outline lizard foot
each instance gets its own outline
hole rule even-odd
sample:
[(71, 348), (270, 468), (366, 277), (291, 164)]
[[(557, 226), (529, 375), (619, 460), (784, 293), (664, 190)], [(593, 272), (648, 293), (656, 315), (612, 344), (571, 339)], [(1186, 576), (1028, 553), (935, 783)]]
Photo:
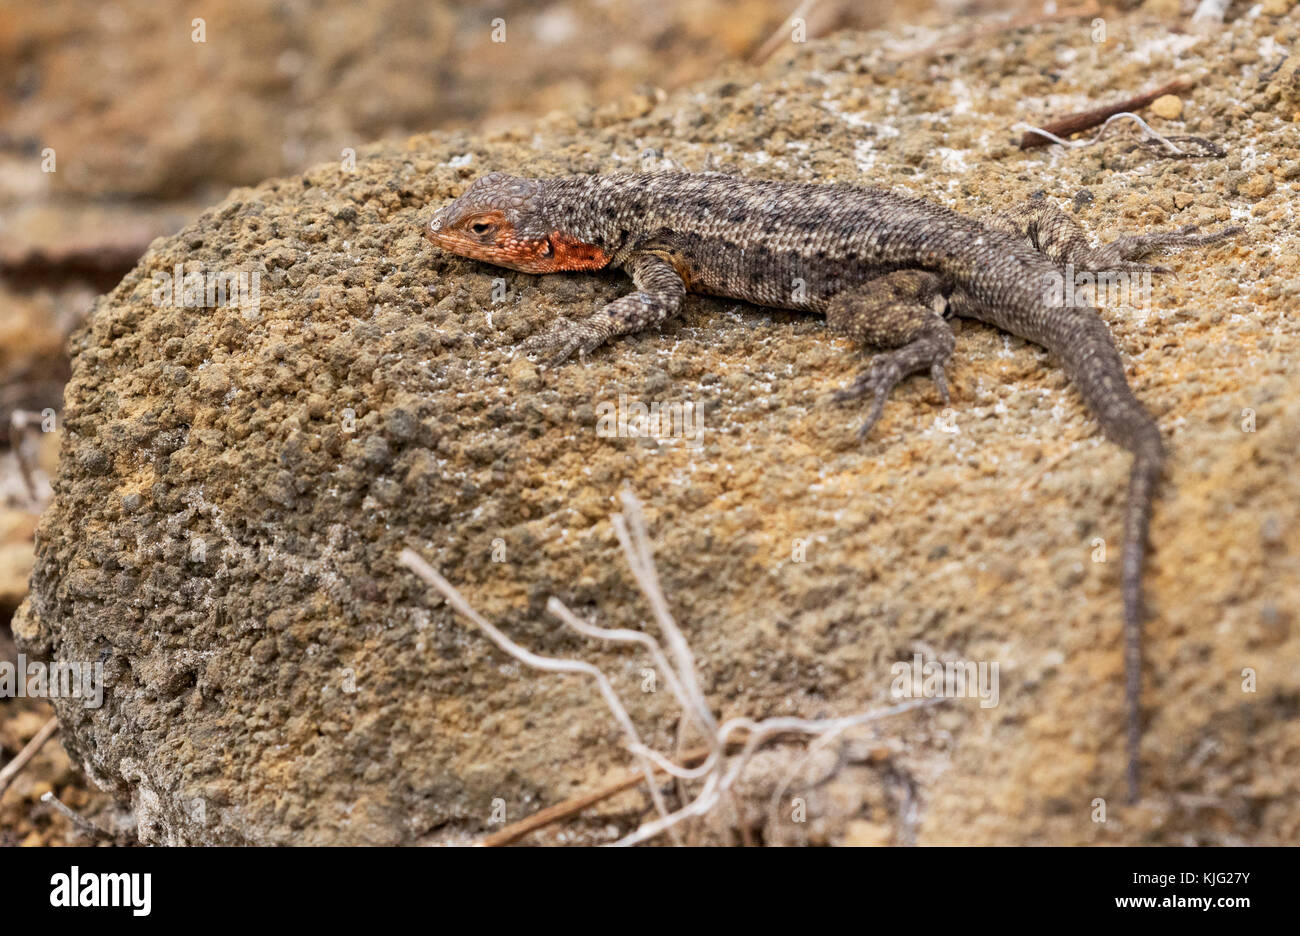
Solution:
[(944, 367), (954, 351), (955, 337), (943, 314), (950, 300), (942, 291), (942, 282), (935, 274), (903, 268), (833, 297), (827, 309), (827, 322), (831, 329), (879, 348), (894, 349), (877, 354), (863, 373), (851, 384), (832, 397), (837, 402), (858, 399), (871, 393), (873, 401), (868, 418), (859, 431), (859, 438), (865, 438), (879, 419), (889, 394), (902, 379), (914, 373), (928, 370), (946, 404), (949, 397)]
[(1122, 237), (1101, 247), (1080, 252), (1080, 268), (1097, 272), (1157, 273), (1162, 274), (1173, 272), (1170, 267), (1137, 262), (1138, 258), (1157, 250), (1190, 246), (1203, 246), (1218, 243), (1244, 231), (1241, 226), (1230, 226), (1212, 233), (1200, 233), (1199, 225), (1190, 223), (1177, 231)]
[[(912, 347), (908, 347), (893, 352), (880, 354), (873, 358), (870, 365), (853, 383), (833, 395), (833, 401), (839, 403), (858, 399), (870, 393), (873, 397), (873, 403), (867, 418), (857, 432), (859, 439), (865, 439), (881, 416), (885, 403), (894, 387), (906, 376), (918, 369)], [(936, 361), (930, 364), (930, 376), (937, 388), (945, 407), (950, 403), (950, 395), (943, 361)]]
[(1163, 265), (1151, 264), (1128, 260), (1109, 261), (1103, 269), (1089, 270), (1084, 272), (1109, 273), (1141, 273), (1168, 274), (1173, 272), (1172, 268)]
[(561, 319), (545, 332), (533, 336), (526, 340), (522, 347), (527, 354), (539, 353), (544, 355), (543, 366), (550, 368), (560, 365), (576, 353), (583, 356), (603, 344), (614, 332), (607, 315), (598, 314), (587, 319), (575, 322), (567, 319)]

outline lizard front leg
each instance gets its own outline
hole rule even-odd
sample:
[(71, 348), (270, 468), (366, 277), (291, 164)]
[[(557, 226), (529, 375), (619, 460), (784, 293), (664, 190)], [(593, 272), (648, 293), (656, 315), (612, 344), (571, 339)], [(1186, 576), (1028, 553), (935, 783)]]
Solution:
[(837, 393), (834, 398), (838, 402), (873, 394), (873, 404), (867, 419), (859, 430), (859, 437), (867, 436), (880, 416), (890, 392), (905, 376), (928, 369), (946, 406), (949, 396), (944, 368), (956, 345), (950, 326), (940, 312), (946, 307), (939, 277), (923, 271), (902, 270), (891, 273), (833, 297), (827, 311), (828, 326), (833, 330), (875, 346), (897, 350), (876, 355), (868, 368), (849, 386)]
[(660, 324), (681, 308), (687, 291), (685, 283), (672, 264), (658, 254), (643, 252), (634, 254), (625, 266), (637, 287), (637, 291), (621, 297), (587, 318), (575, 321), (563, 319), (545, 333), (529, 339), (524, 346), (525, 351), (548, 353), (547, 366), (558, 365), (575, 353), (585, 355), (615, 336), (640, 331)]
[(1023, 238), (1035, 249), (1057, 264), (1071, 264), (1078, 270), (1086, 272), (1169, 272), (1169, 268), (1133, 261), (1161, 248), (1211, 244), (1240, 232), (1243, 228), (1234, 226), (1209, 234), (1200, 234), (1196, 225), (1189, 225), (1175, 232), (1164, 232), (1122, 237), (1099, 247), (1093, 247), (1082, 227), (1076, 220), (1043, 198), (1036, 198), (1021, 203), (987, 220), (988, 227)]

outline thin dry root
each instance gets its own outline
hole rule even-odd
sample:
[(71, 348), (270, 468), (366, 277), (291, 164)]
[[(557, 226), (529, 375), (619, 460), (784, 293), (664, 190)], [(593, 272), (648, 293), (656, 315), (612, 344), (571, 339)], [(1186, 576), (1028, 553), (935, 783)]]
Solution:
[[(659, 583), (640, 502), (627, 490), (620, 495), (625, 513), (612, 516), (615, 532), (631, 571), (648, 602), (668, 650), (651, 634), (625, 629), (607, 629), (583, 621), (554, 596), (547, 602), (548, 611), (582, 636), (613, 642), (635, 643), (645, 648), (684, 714), (706, 739), (708, 755), (692, 767), (695, 757), (676, 761), (644, 745), (626, 710), (603, 671), (584, 661), (540, 656), (520, 646), (475, 611), (457, 589), (412, 550), (404, 549), (399, 560), (440, 593), (456, 612), (474, 624), (503, 651), (528, 666), (548, 672), (585, 674), (595, 680), (610, 712), (623, 731), (629, 749), (637, 759), (659, 817), (613, 844), (634, 845), (675, 830), (683, 821), (709, 813), (728, 795), (756, 750), (773, 737), (795, 735), (815, 740), (810, 752), (829, 744), (849, 729), (937, 701), (924, 698), (846, 717), (814, 720), (786, 717), (764, 719), (732, 718), (719, 726), (701, 690), (692, 652), (682, 632), (673, 619)], [(656, 769), (680, 780), (703, 780), (699, 793), (676, 812), (668, 811), (655, 777)], [(728, 746), (740, 740), (745, 737), (738, 753), (728, 757)], [(777, 801), (793, 778), (791, 774), (777, 791)], [(556, 810), (557, 819), (573, 813)]]

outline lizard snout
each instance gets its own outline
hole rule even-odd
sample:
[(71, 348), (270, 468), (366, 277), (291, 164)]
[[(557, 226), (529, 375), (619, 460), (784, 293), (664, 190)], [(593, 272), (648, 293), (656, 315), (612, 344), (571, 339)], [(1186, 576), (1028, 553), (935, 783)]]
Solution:
[(434, 245), (446, 250), (448, 246), (448, 235), (451, 230), (451, 222), (448, 211), (449, 206), (444, 206), (435, 211), (424, 225), (423, 234), (427, 241)]

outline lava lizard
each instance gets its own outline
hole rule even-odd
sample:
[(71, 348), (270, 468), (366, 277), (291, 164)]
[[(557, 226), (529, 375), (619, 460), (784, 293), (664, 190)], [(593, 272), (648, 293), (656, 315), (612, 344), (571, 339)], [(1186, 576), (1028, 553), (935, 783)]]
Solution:
[(1236, 227), (1199, 235), (1193, 225), (1177, 232), (1127, 236), (1094, 248), (1078, 224), (1043, 198), (1029, 200), (982, 223), (921, 199), (870, 187), (754, 180), (713, 173), (631, 173), (530, 179), (493, 171), (475, 181), (460, 197), (435, 212), (424, 233), (433, 244), (451, 253), (530, 273), (623, 268), (637, 290), (576, 321), (564, 319), (524, 344), (525, 350), (548, 353), (550, 366), (592, 350), (616, 336), (652, 328), (680, 310), (687, 292), (722, 296), (762, 305), (824, 314), (831, 329), (884, 351), (835, 400), (873, 398), (861, 437), (874, 426), (894, 385), (913, 372), (928, 371), (946, 405), (949, 397), (944, 368), (956, 345), (947, 316), (973, 317), (1040, 345), (1056, 355), (1107, 437), (1132, 453), (1122, 559), (1129, 801), (1139, 793), (1142, 577), (1151, 508), (1164, 457), (1159, 427), (1132, 393), (1109, 329), (1095, 309), (1051, 299), (1051, 283), (1059, 286), (1066, 263), (1081, 272), (1141, 274), (1168, 270), (1135, 261), (1156, 248), (1213, 243), (1241, 230)]

